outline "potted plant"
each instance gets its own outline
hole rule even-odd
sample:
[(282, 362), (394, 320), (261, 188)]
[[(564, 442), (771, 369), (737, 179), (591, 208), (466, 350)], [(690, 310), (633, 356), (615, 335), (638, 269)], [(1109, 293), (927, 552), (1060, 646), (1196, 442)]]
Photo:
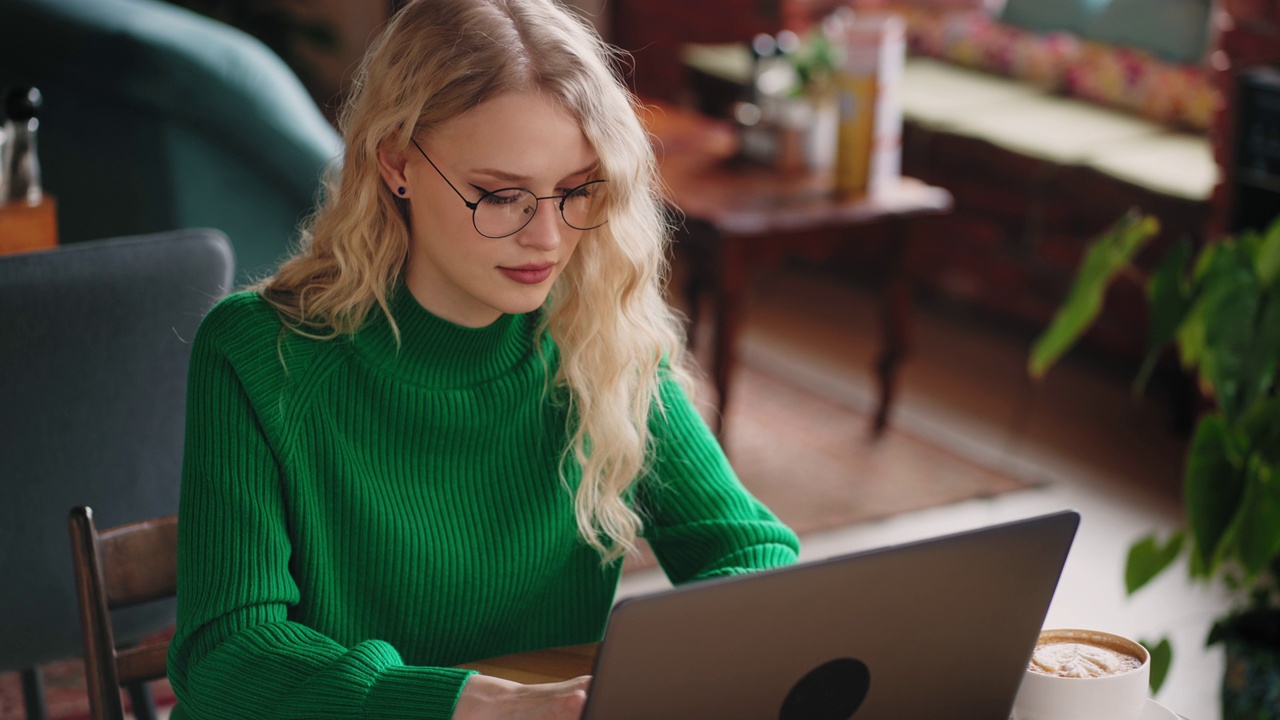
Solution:
[[(1134, 390), (1140, 393), (1162, 353), (1171, 346), (1183, 368), (1194, 376), (1207, 405), (1197, 420), (1187, 447), (1183, 481), (1184, 526), (1168, 537), (1147, 536), (1130, 547), (1125, 570), (1127, 592), (1134, 593), (1185, 555), (1191, 576), (1199, 581), (1221, 583), (1233, 596), (1232, 608), (1214, 623), (1207, 642), (1224, 644), (1228, 661), (1222, 688), (1223, 720), (1259, 720), (1280, 715), (1280, 392), (1280, 218), (1263, 233), (1248, 231), (1194, 248), (1186, 240), (1169, 248), (1150, 277), (1143, 277), (1132, 261), (1159, 229), (1155, 218), (1131, 212), (1089, 246), (1069, 294), (1048, 328), (1034, 343), (1028, 367), (1032, 377), (1042, 377), (1098, 317), (1107, 287), (1121, 275), (1137, 276), (1146, 286), (1149, 315), (1148, 354), (1135, 379)], [(1152, 674), (1154, 690), (1159, 688), (1170, 654), (1167, 639), (1152, 645), (1153, 655), (1164, 657), (1164, 666)]]
[(793, 91), (797, 95), (807, 97), (813, 102), (826, 101), (833, 92), (834, 77), (841, 61), (841, 50), (820, 24), (808, 32), (786, 56), (795, 74), (796, 82)]

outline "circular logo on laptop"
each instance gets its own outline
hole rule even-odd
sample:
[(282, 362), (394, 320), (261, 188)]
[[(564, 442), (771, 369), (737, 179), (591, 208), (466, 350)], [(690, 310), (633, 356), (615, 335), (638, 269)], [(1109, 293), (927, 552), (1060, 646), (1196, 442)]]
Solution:
[(791, 689), (781, 707), (779, 720), (849, 720), (862, 704), (869, 692), (870, 672), (865, 663), (853, 658), (841, 658), (824, 663), (804, 675)]

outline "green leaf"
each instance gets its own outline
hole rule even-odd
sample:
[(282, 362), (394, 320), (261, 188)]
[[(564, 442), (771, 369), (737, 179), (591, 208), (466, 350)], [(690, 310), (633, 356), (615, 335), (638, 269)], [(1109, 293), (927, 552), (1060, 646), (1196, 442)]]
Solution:
[(1265, 286), (1270, 286), (1280, 278), (1280, 218), (1277, 218), (1266, 232), (1263, 238), (1259, 251), (1257, 263), (1257, 272), (1260, 282)]
[(1280, 287), (1264, 291), (1256, 300), (1251, 332), (1240, 350), (1241, 355), (1236, 368), (1236, 395), (1232, 399), (1236, 413), (1230, 417), (1237, 418), (1258, 400), (1266, 397), (1275, 381), (1277, 366), (1280, 361)]
[[(1204, 246), (1193, 262), (1190, 293), (1193, 299), (1191, 306), (1176, 332), (1176, 339), (1180, 361), (1183, 367), (1189, 370), (1200, 366), (1205, 355), (1206, 307), (1203, 289), (1206, 283), (1205, 278), (1214, 275), (1209, 269), (1219, 266), (1221, 253), (1224, 243), (1211, 243)], [(1208, 384), (1202, 369), (1200, 373), (1202, 382)]]
[(1237, 245), (1245, 251), (1248, 262), (1248, 269), (1256, 274), (1263, 242), (1263, 237), (1255, 230), (1251, 228), (1246, 228), (1237, 232), (1235, 236), (1223, 239), (1225, 243)]
[(1215, 569), (1220, 545), (1228, 528), (1239, 512), (1244, 486), (1238, 458), (1233, 458), (1233, 447), (1228, 429), (1219, 416), (1203, 416), (1197, 425), (1188, 453), (1184, 491), (1184, 499), (1193, 546), (1193, 556), (1200, 562), (1193, 565), (1193, 572), (1199, 570), (1209, 575)]
[(1260, 288), (1244, 247), (1219, 243), (1219, 250), (1202, 278), (1205, 347), (1200, 362), (1204, 377), (1210, 381), (1212, 391), (1228, 423), (1234, 423), (1258, 388), (1259, 378), (1245, 362), (1254, 354), (1253, 346), (1261, 341), (1255, 325), (1259, 313)]
[(1249, 411), (1243, 419), (1240, 426), (1245, 435), (1250, 451), (1257, 454), (1265, 462), (1273, 466), (1280, 465), (1280, 395), (1259, 401), (1252, 405)]
[(1157, 644), (1145, 639), (1139, 641), (1148, 651), (1151, 657), (1149, 684), (1152, 695), (1158, 693), (1168, 675), (1172, 660), (1172, 648), (1168, 637), (1162, 637)]
[(1204, 246), (1197, 258), (1192, 273), (1193, 284), (1198, 285), (1211, 267), (1218, 261), (1219, 254), (1229, 243), (1215, 242)]
[(1115, 277), (1130, 264), (1133, 258), (1146, 242), (1159, 231), (1158, 221), (1153, 217), (1130, 212), (1090, 245), (1066, 298), (1048, 327), (1034, 343), (1028, 365), (1028, 371), (1032, 377), (1039, 378), (1076, 342), (1096, 319), (1101, 310), (1106, 290)]
[(1280, 479), (1262, 459), (1254, 455), (1246, 466), (1246, 487), (1241, 505), (1239, 523), (1235, 537), (1237, 552), (1248, 580), (1255, 579), (1280, 551)]
[(1193, 296), (1185, 279), (1192, 253), (1191, 242), (1184, 238), (1170, 249), (1160, 263), (1147, 288), (1149, 307), (1149, 331), (1146, 357), (1134, 383), (1134, 391), (1139, 393), (1146, 384), (1160, 354), (1167, 344), (1172, 341), (1178, 328), (1192, 307)]
[(1198, 367), (1205, 353), (1205, 304), (1202, 297), (1193, 301), (1191, 306), (1181, 325), (1176, 332), (1176, 341), (1179, 353), (1179, 359), (1182, 367), (1189, 370)]
[(1149, 535), (1131, 546), (1128, 554), (1125, 571), (1126, 592), (1131, 595), (1168, 567), (1176, 559), (1182, 548), (1185, 540), (1184, 532), (1176, 532), (1165, 545), (1161, 545), (1154, 535)]

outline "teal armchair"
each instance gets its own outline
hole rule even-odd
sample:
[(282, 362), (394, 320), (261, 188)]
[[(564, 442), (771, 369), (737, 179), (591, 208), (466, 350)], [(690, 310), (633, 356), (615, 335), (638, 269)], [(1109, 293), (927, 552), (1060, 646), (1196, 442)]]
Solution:
[(0, 86), (29, 83), (44, 94), (38, 141), (45, 190), (57, 198), (60, 242), (71, 243), (107, 236), (133, 235), (190, 227), (217, 227), (232, 240), (240, 284), (269, 273), (297, 239), (297, 223), (316, 206), (324, 166), (341, 157), (341, 140), (291, 70), (261, 42), (232, 27), (158, 0), (0, 0)]

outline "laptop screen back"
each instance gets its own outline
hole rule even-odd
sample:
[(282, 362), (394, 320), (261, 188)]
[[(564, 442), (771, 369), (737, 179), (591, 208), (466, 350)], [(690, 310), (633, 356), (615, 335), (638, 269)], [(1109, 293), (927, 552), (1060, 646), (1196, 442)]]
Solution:
[(584, 719), (719, 718), (785, 720), (879, 720), (1007, 718), (1079, 523), (1078, 513), (1066, 512), (753, 574), (708, 581), (618, 602), (613, 611), (596, 662)]

